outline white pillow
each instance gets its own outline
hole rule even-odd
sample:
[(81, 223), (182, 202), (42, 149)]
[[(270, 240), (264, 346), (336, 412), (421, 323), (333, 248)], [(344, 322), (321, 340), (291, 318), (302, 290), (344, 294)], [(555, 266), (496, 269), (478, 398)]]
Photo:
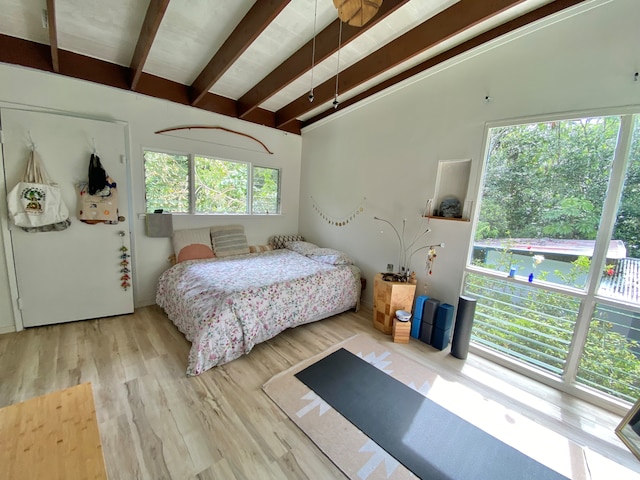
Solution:
[(316, 248), (306, 255), (310, 258), (317, 261), (333, 265), (354, 265), (353, 260), (347, 255), (343, 252), (334, 249), (328, 248)]
[(319, 248), (318, 246), (312, 243), (304, 241), (289, 241), (284, 243), (284, 247), (288, 249), (303, 255), (307, 255), (313, 251)]

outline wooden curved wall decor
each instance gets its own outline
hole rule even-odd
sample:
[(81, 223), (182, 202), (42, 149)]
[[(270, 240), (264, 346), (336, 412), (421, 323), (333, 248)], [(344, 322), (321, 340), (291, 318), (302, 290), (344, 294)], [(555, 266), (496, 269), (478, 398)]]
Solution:
[(248, 134), (219, 126), (193, 125), (187, 125), (189, 126), (173, 127), (156, 131), (155, 134), (161, 134), (170, 132), (174, 131), (187, 130), (197, 129), (214, 130), (219, 130), (227, 132), (246, 137), (253, 140), (261, 145), (268, 154), (274, 154), (269, 149), (263, 142), (252, 136)]

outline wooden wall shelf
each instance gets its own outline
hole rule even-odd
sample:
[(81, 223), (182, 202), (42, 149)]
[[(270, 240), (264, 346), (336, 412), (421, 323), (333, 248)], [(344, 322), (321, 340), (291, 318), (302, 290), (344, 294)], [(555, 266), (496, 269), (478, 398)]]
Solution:
[(470, 220), (471, 219), (459, 218), (448, 217), (436, 216), (428, 215), (423, 218), (425, 218), (434, 219), (452, 221), (465, 222), (469, 222)]

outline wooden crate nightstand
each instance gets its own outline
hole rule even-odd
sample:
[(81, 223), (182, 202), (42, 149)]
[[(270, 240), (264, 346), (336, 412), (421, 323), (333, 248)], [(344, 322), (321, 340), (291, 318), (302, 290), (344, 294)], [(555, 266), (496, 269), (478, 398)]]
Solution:
[(382, 274), (378, 273), (374, 279), (374, 297), (373, 324), (375, 328), (386, 334), (392, 334), (393, 326), (393, 322), (396, 310), (405, 310), (411, 313), (412, 309), (416, 286), (416, 283), (392, 282), (387, 282), (382, 279)]

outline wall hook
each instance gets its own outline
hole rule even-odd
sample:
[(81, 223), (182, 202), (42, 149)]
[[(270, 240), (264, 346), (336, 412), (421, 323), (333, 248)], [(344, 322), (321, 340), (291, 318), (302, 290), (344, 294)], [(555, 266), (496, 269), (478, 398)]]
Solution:
[(35, 151), (36, 147), (36, 146), (31, 135), (31, 131), (29, 129), (27, 133), (28, 134), (28, 138), (30, 142), (30, 147), (32, 151)]

